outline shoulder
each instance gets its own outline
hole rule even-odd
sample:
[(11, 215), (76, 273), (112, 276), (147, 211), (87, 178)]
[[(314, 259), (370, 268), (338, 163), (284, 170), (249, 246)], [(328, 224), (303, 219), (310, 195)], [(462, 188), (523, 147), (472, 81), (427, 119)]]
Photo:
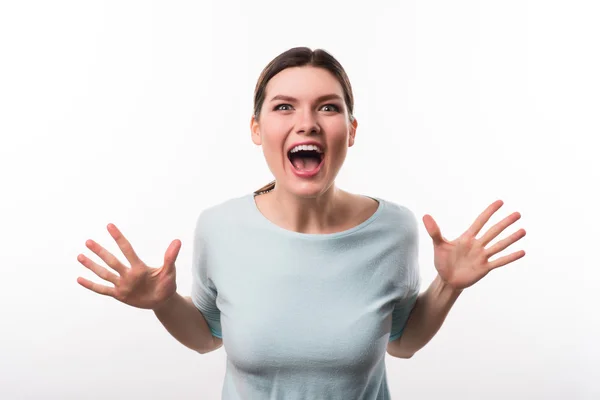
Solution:
[(251, 194), (243, 195), (228, 199), (212, 205), (199, 212), (196, 221), (197, 228), (201, 227), (205, 230), (226, 226), (229, 222), (238, 221), (242, 218), (247, 217), (251, 209), (250, 204), (254, 201)]
[(384, 215), (384, 219), (390, 221), (397, 223), (399, 222), (407, 226), (416, 228), (418, 226), (416, 214), (415, 215), (414, 211), (407, 206), (393, 201), (381, 198), (373, 197), (381, 203), (382, 211)]
[(377, 219), (377, 225), (380, 230), (384, 232), (396, 241), (400, 241), (408, 244), (418, 241), (419, 231), (419, 224), (415, 212), (407, 206), (397, 202), (377, 197), (372, 197), (380, 202), (379, 216)]

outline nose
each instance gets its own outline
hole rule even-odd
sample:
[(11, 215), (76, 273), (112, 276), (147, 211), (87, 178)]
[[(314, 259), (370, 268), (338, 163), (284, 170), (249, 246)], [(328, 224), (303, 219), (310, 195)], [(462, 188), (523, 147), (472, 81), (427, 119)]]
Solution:
[(296, 133), (306, 135), (311, 135), (320, 133), (321, 130), (318, 122), (312, 110), (307, 110), (301, 113), (298, 113), (299, 117), (297, 122), (297, 126)]

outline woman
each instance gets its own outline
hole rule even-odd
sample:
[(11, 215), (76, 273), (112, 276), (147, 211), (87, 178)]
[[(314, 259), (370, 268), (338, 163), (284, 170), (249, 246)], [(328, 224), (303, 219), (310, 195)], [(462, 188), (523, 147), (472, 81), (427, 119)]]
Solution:
[(180, 343), (202, 354), (226, 345), (227, 368), (223, 389), (223, 399), (388, 399), (389, 395), (385, 365), (385, 352), (395, 357), (410, 358), (435, 335), (459, 294), (494, 269), (525, 256), (523, 250), (491, 261), (487, 260), (524, 236), (524, 229), (486, 248), (493, 239), (521, 217), (518, 212), (508, 216), (477, 239), (476, 235), (503, 203), (499, 200), (490, 205), (460, 238), (450, 242), (443, 238), (432, 216), (424, 215), (423, 222), (434, 243), (434, 263), (439, 275), (421, 295), (418, 264), (418, 225), (413, 213), (405, 207), (382, 199), (349, 193), (335, 186), (335, 179), (356, 136), (357, 122), (353, 115), (352, 87), (341, 65), (325, 51), (294, 47), (275, 58), (263, 71), (256, 86), (254, 113), (251, 120), (252, 141), (260, 146), (276, 180), (255, 192), (235, 198), (203, 211), (197, 221), (194, 244), (192, 297), (183, 297), (176, 292), (175, 263), (181, 244), (177, 239), (167, 248), (163, 267), (151, 269), (141, 261), (120, 231), (110, 223), (108, 229), (132, 267), (128, 268), (91, 239), (85, 245), (111, 267), (114, 273), (79, 254), (78, 261), (115, 287), (102, 286), (79, 277), (80, 285), (135, 307), (152, 309), (165, 327)]

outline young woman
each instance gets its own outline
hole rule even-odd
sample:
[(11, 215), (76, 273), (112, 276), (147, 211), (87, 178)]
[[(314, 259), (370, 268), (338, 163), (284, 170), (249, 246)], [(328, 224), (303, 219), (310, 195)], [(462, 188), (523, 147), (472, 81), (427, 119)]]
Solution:
[(488, 247), (491, 241), (521, 217), (514, 212), (476, 239), (488, 219), (503, 205), (500, 199), (491, 204), (459, 239), (447, 241), (430, 215), (422, 218), (434, 246), (434, 264), (439, 274), (421, 295), (418, 262), (418, 223), (413, 213), (404, 206), (379, 198), (349, 193), (335, 186), (335, 179), (356, 136), (358, 121), (354, 118), (352, 88), (342, 66), (326, 51), (295, 47), (273, 59), (263, 71), (256, 86), (254, 112), (251, 121), (252, 142), (261, 146), (275, 180), (257, 191), (224, 202), (201, 212), (196, 224), (193, 261), (193, 282), (191, 298), (176, 293), (175, 262), (182, 242), (174, 240), (166, 251), (163, 267), (149, 268), (138, 257), (129, 242), (112, 223), (108, 229), (132, 267), (127, 267), (97, 243), (88, 239), (86, 245), (114, 271), (108, 270), (80, 254), (77, 260), (114, 287), (97, 284), (80, 277), (77, 281), (86, 288), (135, 307), (152, 309), (165, 328), (182, 344), (202, 354), (224, 346), (228, 357), (223, 392), (224, 399), (389, 399), (384, 354), (409, 359), (435, 335), (461, 291), (477, 282), (493, 269), (515, 261), (526, 254), (520, 251), (489, 261), (495, 255), (526, 235), (523, 229)]

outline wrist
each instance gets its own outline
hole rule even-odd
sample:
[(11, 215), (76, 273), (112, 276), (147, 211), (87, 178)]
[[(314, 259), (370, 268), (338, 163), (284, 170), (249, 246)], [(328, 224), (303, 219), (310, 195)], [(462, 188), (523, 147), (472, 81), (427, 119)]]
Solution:
[(444, 281), (439, 274), (435, 278), (434, 282), (436, 282), (436, 293), (440, 296), (453, 300), (455, 300), (462, 293), (463, 289), (457, 288)]
[(162, 301), (154, 307), (151, 309), (155, 312), (159, 312), (164, 311), (164, 310), (169, 308), (175, 301), (178, 296), (178, 292), (174, 292), (173, 294)]

